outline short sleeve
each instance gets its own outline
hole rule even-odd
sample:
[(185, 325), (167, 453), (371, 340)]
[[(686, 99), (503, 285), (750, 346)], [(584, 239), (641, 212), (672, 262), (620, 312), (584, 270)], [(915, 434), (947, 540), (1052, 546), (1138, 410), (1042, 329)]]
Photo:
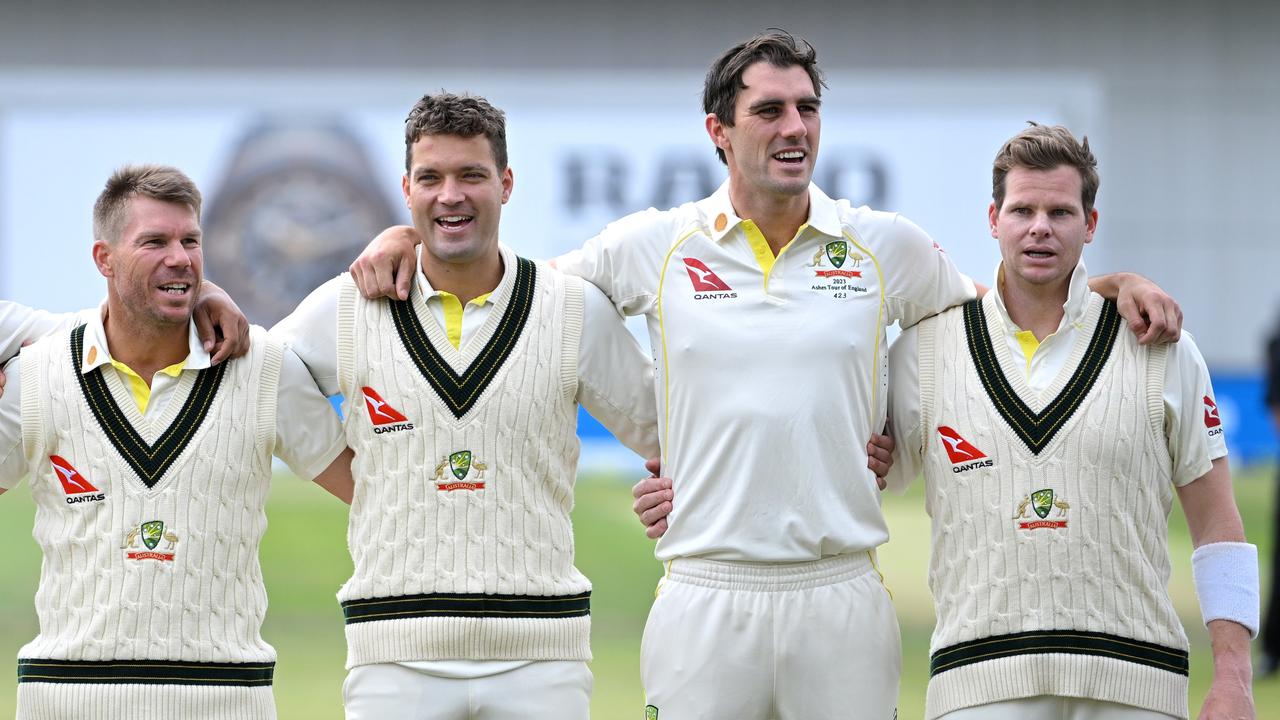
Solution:
[(270, 331), (272, 337), (291, 349), (302, 362), (323, 394), (329, 396), (340, 393), (337, 375), (337, 320), (338, 302), (343, 276), (339, 275), (325, 283), (306, 297), (293, 312), (278, 323)]
[(69, 329), (83, 322), (94, 313), (98, 312), (97, 308), (70, 313), (54, 313), (35, 309), (9, 301), (0, 301), (0, 363), (6, 362), (17, 354), (24, 342), (33, 341), (60, 330)]
[(887, 489), (897, 493), (904, 492), (920, 473), (923, 466), (923, 437), (919, 377), (918, 337), (919, 329), (917, 325), (902, 332), (889, 350), (889, 390), (888, 397), (891, 434), (895, 442), (893, 465), (887, 478)]
[(626, 328), (623, 320), (601, 291), (584, 283), (584, 315), (578, 362), (579, 400), (588, 412), (630, 449), (646, 458), (658, 455), (657, 415), (652, 360)]
[(23, 443), (21, 403), (21, 358), (14, 358), (3, 367), (8, 381), (0, 398), (0, 489), (8, 490), (16, 486), (28, 472), (28, 464)]
[(1225, 435), (1226, 428), (1216, 403), (1208, 369), (1191, 333), (1183, 331), (1180, 341), (1169, 345), (1166, 363), (1164, 397), (1165, 415), (1165, 434), (1173, 464), (1173, 480), (1176, 486), (1184, 485), (1202, 476), (1210, 470), (1213, 460), (1227, 455)]
[(949, 308), (972, 300), (976, 295), (973, 282), (957, 270), (946, 253), (917, 225), (900, 215), (893, 215), (888, 230), (889, 236), (884, 243), (889, 255), (882, 268), (886, 275), (886, 297), (890, 312), (890, 320), (896, 320), (905, 328)]
[(288, 465), (293, 472), (304, 480), (312, 480), (328, 467), (346, 447), (346, 440), (336, 410), (316, 385), (304, 364), (294, 352), (285, 347), (282, 360), (277, 398), (275, 454)]
[(582, 278), (601, 290), (622, 315), (635, 315), (647, 313), (653, 309), (658, 293), (658, 284), (667, 251), (678, 238), (678, 211), (659, 211), (651, 209), (625, 217), (608, 225), (601, 233), (590, 239), (580, 248), (557, 258), (551, 262), (559, 271)]

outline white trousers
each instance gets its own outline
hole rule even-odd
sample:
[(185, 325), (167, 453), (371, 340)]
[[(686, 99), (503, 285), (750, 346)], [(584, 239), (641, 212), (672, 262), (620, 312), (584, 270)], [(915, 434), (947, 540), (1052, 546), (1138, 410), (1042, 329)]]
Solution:
[(1050, 696), (1037, 696), (975, 706), (954, 711), (941, 716), (936, 720), (1173, 720), (1173, 716), (1127, 705), (1096, 700)]
[(678, 559), (671, 563), (650, 613), (642, 641), (642, 677), (650, 714), (661, 720), (894, 720), (902, 660), (898, 619), (869, 553), (834, 557), (806, 563), (767, 564)]
[(588, 720), (593, 677), (584, 661), (538, 661), (504, 672), (475, 678), (450, 678), (426, 673), (395, 663), (360, 665), (351, 669), (342, 687), (347, 720), (521, 720), (529, 718), (555, 718), (559, 720)]

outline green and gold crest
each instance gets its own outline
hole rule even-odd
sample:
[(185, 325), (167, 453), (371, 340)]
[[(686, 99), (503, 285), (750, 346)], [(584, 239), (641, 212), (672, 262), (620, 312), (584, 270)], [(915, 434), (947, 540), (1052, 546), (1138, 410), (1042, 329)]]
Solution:
[(154, 550), (161, 541), (163, 535), (164, 525), (163, 521), (149, 521), (140, 525), (141, 535), (141, 540), (148, 550)]
[(452, 453), (449, 457), (450, 468), (453, 475), (459, 480), (465, 479), (471, 469), (472, 463), (472, 453), (469, 449)]
[(843, 240), (828, 242), (825, 247), (827, 257), (835, 268), (841, 268), (848, 256), (848, 247), (847, 242)]
[(658, 708), (653, 705), (647, 705), (645, 708), (645, 720), (658, 720)]
[(1031, 493), (1032, 507), (1037, 516), (1045, 519), (1053, 507), (1054, 493), (1053, 489), (1043, 489)]

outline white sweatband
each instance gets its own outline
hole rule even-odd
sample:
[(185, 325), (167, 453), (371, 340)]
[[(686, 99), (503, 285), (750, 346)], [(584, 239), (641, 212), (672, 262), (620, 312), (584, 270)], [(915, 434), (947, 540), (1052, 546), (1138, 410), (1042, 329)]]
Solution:
[(1217, 542), (1200, 546), (1192, 553), (1192, 566), (1194, 582), (1205, 625), (1214, 620), (1226, 620), (1238, 623), (1249, 630), (1251, 637), (1256, 638), (1259, 632), (1260, 613), (1259, 573), (1256, 545), (1238, 542)]

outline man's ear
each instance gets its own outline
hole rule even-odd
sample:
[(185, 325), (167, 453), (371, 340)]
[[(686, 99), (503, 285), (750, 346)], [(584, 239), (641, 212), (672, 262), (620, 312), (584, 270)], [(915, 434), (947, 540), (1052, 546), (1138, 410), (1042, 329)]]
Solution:
[(114, 270), (112, 266), (112, 261), (111, 246), (103, 240), (96, 240), (93, 245), (92, 250), (93, 260), (101, 275), (108, 278), (114, 277)]
[(729, 140), (725, 130), (727, 126), (723, 123), (715, 113), (710, 113), (706, 116), (705, 123), (706, 131), (715, 146), (721, 150), (726, 151), (729, 149)]

